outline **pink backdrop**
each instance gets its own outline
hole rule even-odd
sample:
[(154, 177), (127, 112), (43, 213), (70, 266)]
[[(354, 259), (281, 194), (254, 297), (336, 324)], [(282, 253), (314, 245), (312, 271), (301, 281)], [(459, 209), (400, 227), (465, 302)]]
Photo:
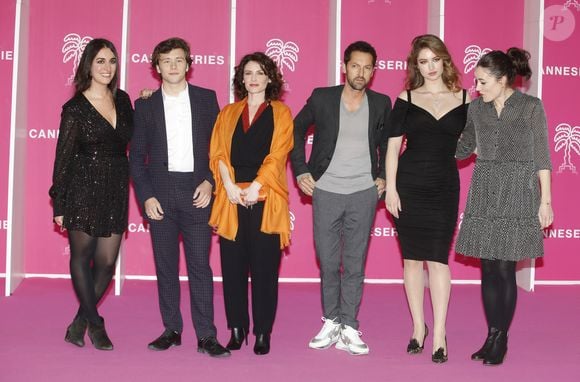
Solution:
[(5, 269), (5, 255), (7, 220), (7, 204), (8, 168), (9, 152), (10, 120), (12, 77), (14, 31), (15, 9), (15, 3), (3, 5), (0, 14), (0, 85), (0, 124), (0, 273), (4, 273)]
[[(445, 42), (462, 77), (462, 83), (464, 88), (469, 90), (470, 95), (473, 99), (478, 96), (474, 85), (473, 69), (479, 58), (486, 51), (500, 49), (504, 50), (512, 46), (523, 46), (523, 32), (524, 0), (519, 0), (500, 2), (495, 2), (491, 8), (489, 3), (475, 0), (446, 0), (445, 5), (445, 23), (444, 28)], [(479, 262), (473, 259), (455, 253), (452, 249), (449, 263), (452, 271), (452, 278), (475, 279), (480, 278)], [(474, 161), (473, 157), (469, 160), (459, 162), (461, 185), (459, 211), (459, 225), (463, 214), (472, 173)], [(493, 26), (492, 28), (488, 17), (476, 17), (476, 15), (489, 15), (493, 8)]]
[[(50, 218), (52, 214), (48, 195), (61, 107), (74, 91), (68, 82), (74, 68), (75, 44), (82, 43), (84, 36), (110, 38), (121, 52), (122, 0), (105, 0), (93, 5), (71, 0), (30, 0), (30, 28), (27, 172), (26, 253), (26, 273), (68, 273), (68, 247), (66, 237), (55, 230)], [(573, 91), (579, 86), (580, 38), (575, 26), (580, 12), (573, 7), (562, 11), (564, 1), (546, 1), (546, 38), (544, 42), (544, 100), (548, 116), (554, 168), (554, 205), (556, 212), (554, 227), (546, 232), (546, 259), (539, 263), (538, 278), (552, 280), (580, 279), (578, 205), (573, 202), (572, 191), (578, 188), (580, 119), (574, 107), (579, 101)], [(280, 61), (287, 84), (285, 100), (296, 115), (314, 87), (328, 85), (329, 70), (336, 64), (328, 52), (333, 39), (330, 33), (330, 1), (297, 1), (237, 0), (236, 60), (249, 51), (267, 50)], [(133, 1), (129, 16), (127, 89), (133, 100), (141, 87), (157, 88), (158, 82), (150, 71), (149, 56), (156, 42), (171, 36), (182, 36), (191, 43), (194, 61), (191, 82), (217, 91), (220, 105), (226, 105), (229, 97), (230, 2), (226, 0), (210, 1), (164, 0), (165, 8), (178, 10), (168, 19), (147, 2)], [(353, 40), (364, 39), (375, 45), (379, 57), (372, 89), (386, 93), (394, 100), (401, 90), (406, 57), (411, 39), (427, 31), (427, 2), (419, 0), (342, 0), (341, 51)], [(502, 49), (523, 43), (523, 18), (524, 0), (482, 2), (474, 0), (446, 0), (445, 39), (459, 69), (463, 72), (464, 87), (469, 88), (473, 82), (473, 65), (484, 48)], [(293, 174), (289, 172), (293, 226), (293, 239), (282, 266), (282, 277), (318, 277), (312, 242), (311, 205), (309, 199), (302, 199), (294, 185)], [(381, 204), (372, 234), (367, 271), (368, 278), (402, 278), (401, 261), (394, 230)], [(127, 275), (154, 275), (149, 236), (132, 192), (129, 230), (124, 247)], [(6, 221), (7, 134), (9, 123), (9, 85), (0, 89), (0, 206), (0, 221)], [(3, 0), (0, 11), (0, 79), (4, 85), (10, 83), (12, 61), (1, 56), (12, 50), (14, 5)], [(454, 279), (479, 279), (479, 272), (472, 262), (452, 253), (450, 263)], [(473, 163), (465, 163), (461, 170), (462, 187), (460, 209), (462, 214)], [(0, 273), (4, 270), (5, 228), (0, 226)], [(211, 257), (215, 275), (219, 275), (218, 259), (219, 247), (214, 239)], [(65, 35), (69, 36), (68, 55), (63, 52)], [(557, 126), (565, 133), (555, 135)], [(493, 25), (488, 19), (493, 14)]]
[[(51, 184), (51, 176), (60, 118), (61, 107), (74, 93), (74, 88), (69, 82), (74, 72), (75, 58), (80, 58), (80, 46), (91, 38), (102, 37), (109, 39), (120, 49), (122, 26), (122, 0), (104, 0), (97, 3), (81, 3), (75, 0), (57, 0), (49, 2), (38, 0), (30, 0), (30, 40), (28, 80), (28, 139), (26, 159), (26, 217), (25, 269), (27, 273), (67, 273), (69, 251), (67, 237), (55, 229), (52, 219), (52, 209), (48, 195), (48, 190)], [(64, 41), (66, 35), (70, 40), (68, 44)], [(65, 57), (71, 57), (69, 61), (63, 62)], [(99, 20), (98, 24), (93, 20)]]
[[(245, 54), (255, 51), (266, 51), (278, 60), (286, 82), (284, 100), (296, 116), (314, 87), (326, 86), (328, 77), (328, 50), (319, 48), (328, 46), (329, 36), (329, 18), (319, 16), (329, 14), (329, 1), (325, 0), (308, 3), (308, 13), (292, 2), (273, 2), (268, 0), (238, 1), (238, 8), (236, 50), (236, 63)], [(288, 182), (290, 190), (290, 208), (293, 219), (292, 246), (286, 251), (281, 270), (281, 277), (318, 277), (318, 273), (313, 249), (311, 205), (309, 200), (302, 200), (296, 188), (293, 174), (288, 164)], [(215, 259), (219, 251), (218, 247), (214, 245)], [(292, 28), (286, 27), (292, 24)]]
[[(151, 5), (147, 2), (133, 2), (130, 14), (128, 84), (127, 89), (133, 101), (138, 96), (140, 88), (159, 88), (159, 82), (150, 65), (150, 57), (156, 44), (169, 37), (180, 36), (190, 43), (193, 61), (190, 80), (193, 84), (216, 90), (220, 106), (227, 104), (229, 99), (229, 0), (206, 1), (164, 0), (164, 8), (180, 10), (172, 13), (171, 21), (160, 22), (159, 7)], [(151, 275), (155, 274), (150, 241), (147, 224), (142, 218), (134, 192), (132, 191), (129, 220), (129, 230), (124, 247), (126, 270), (129, 275)], [(219, 275), (219, 256), (212, 255), (211, 260), (215, 273)], [(216, 252), (218, 247), (217, 242), (212, 246), (212, 252)], [(181, 270), (184, 275), (183, 256)]]
[(537, 270), (537, 279), (553, 279), (578, 280), (580, 272), (580, 229), (579, 208), (577, 196), (580, 184), (580, 118), (578, 96), (580, 85), (580, 13), (580, 6), (562, 7), (563, 1), (545, 0), (545, 7), (543, 77), (543, 100), (547, 115), (553, 168), (552, 178), (553, 184), (553, 192), (552, 199), (556, 217), (553, 226), (545, 232), (545, 246), (547, 255)]
[[(377, 60), (376, 69), (371, 85), (372, 89), (389, 95), (393, 105), (402, 88), (406, 71), (406, 60), (411, 41), (416, 35), (427, 33), (428, 2), (420, 0), (409, 0), (407, 1), (374, 1), (363, 4), (354, 1), (343, 2), (341, 52), (353, 41), (364, 40), (374, 46), (377, 51)], [(366, 276), (370, 278), (383, 278), (398, 279), (402, 278), (402, 263), (395, 229), (392, 221), (381, 200), (378, 207), (374, 226), (372, 230), (367, 261)], [(402, 14), (414, 15), (409, 19), (401, 18)], [(384, 38), (387, 36), (396, 36), (396, 38)]]

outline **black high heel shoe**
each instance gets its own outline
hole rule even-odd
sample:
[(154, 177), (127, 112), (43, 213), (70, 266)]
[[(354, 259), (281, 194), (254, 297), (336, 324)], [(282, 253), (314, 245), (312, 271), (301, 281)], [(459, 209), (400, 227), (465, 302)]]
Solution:
[(257, 334), (256, 337), (256, 341), (254, 347), (254, 353), (257, 355), (264, 355), (269, 353), (270, 349), (270, 334)]
[(508, 339), (507, 332), (502, 330), (498, 330), (497, 333), (489, 350), (484, 357), (483, 364), (491, 366), (495, 365), (499, 365), (503, 363), (503, 360), (507, 351), (507, 343)]
[(439, 347), (432, 355), (432, 362), (437, 363), (444, 363), (448, 361), (448, 355), (446, 351), (447, 347), (447, 341), (445, 337), (445, 350), (443, 347)]
[(83, 347), (85, 345), (84, 338), (87, 327), (87, 321), (83, 318), (76, 316), (72, 322), (67, 328), (65, 337), (65, 341), (75, 345), (79, 347)]
[(476, 361), (480, 361), (483, 360), (492, 347), (493, 344), (498, 332), (498, 329), (491, 327), (488, 331), (488, 335), (482, 347), (476, 352), (471, 355), (471, 359)]
[(226, 347), (229, 350), (239, 350), (241, 347), (243, 342), (245, 341), (247, 347), (248, 341), (248, 330), (244, 328), (236, 327), (231, 328), (231, 337)]
[(423, 351), (424, 347), (425, 340), (428, 334), (428, 328), (426, 324), (425, 325), (425, 332), (422, 345), (419, 345), (418, 340), (412, 337), (407, 347), (407, 353), (410, 354), (419, 354)]

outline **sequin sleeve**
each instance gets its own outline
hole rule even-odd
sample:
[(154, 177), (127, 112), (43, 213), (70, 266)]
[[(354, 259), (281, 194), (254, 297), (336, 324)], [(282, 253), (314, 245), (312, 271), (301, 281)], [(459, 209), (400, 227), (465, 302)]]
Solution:
[(62, 109), (60, 126), (53, 171), (52, 181), (52, 185), (49, 191), (49, 194), (53, 201), (53, 216), (63, 216), (66, 203), (67, 190), (72, 179), (73, 174), (72, 170), (75, 158), (78, 152), (78, 129), (76, 125), (76, 119), (72, 108), (66, 105)]

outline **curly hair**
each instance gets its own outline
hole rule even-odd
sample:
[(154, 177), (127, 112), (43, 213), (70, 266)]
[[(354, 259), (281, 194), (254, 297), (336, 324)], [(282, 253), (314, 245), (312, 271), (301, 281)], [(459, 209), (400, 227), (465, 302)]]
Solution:
[[(108, 40), (101, 38), (95, 38), (86, 45), (81, 56), (74, 79), (75, 90), (76, 94), (80, 94), (89, 88), (92, 82), (91, 69), (94, 59), (101, 50), (107, 48), (111, 50), (115, 58), (118, 59), (118, 53), (113, 43)], [(112, 79), (108, 85), (109, 90), (114, 94), (116, 92), (118, 80), (118, 66)]]
[(246, 97), (248, 93), (243, 82), (244, 69), (247, 64), (252, 61), (258, 63), (269, 79), (270, 81), (267, 85), (265, 92), (266, 101), (271, 101), (278, 100), (281, 96), (283, 84), (284, 82), (276, 64), (269, 56), (262, 52), (256, 52), (246, 55), (241, 59), (239, 64), (235, 68), (235, 72), (233, 80), (233, 88), (235, 95), (238, 99), (242, 99)]
[(442, 79), (446, 87), (451, 91), (455, 92), (461, 90), (461, 85), (460, 76), (456, 66), (453, 62), (447, 48), (441, 39), (434, 35), (426, 34), (415, 37), (411, 44), (411, 50), (407, 58), (407, 75), (405, 81), (405, 85), (406, 89), (413, 90), (421, 87), (424, 83), (424, 78), (421, 74), (417, 64), (417, 59), (421, 50), (425, 49), (429, 49), (436, 55), (442, 59), (443, 63), (443, 68)]

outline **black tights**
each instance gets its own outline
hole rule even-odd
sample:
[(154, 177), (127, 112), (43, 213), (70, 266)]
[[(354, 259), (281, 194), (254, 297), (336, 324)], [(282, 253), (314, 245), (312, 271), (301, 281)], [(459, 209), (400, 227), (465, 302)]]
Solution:
[(115, 268), (115, 264), (120, 246), (122, 234), (113, 234), (109, 237), (93, 237), (81, 231), (69, 231), (68, 233), (70, 248), (70, 269), (71, 277), (75, 292), (80, 304), (79, 310), (77, 315), (88, 320), (90, 323), (99, 323), (100, 319), (97, 309), (97, 305), (107, 289), (113, 276)]
[(517, 290), (515, 273), (516, 269), (516, 261), (489, 260), (481, 259), (482, 281), (482, 296), (488, 327), (492, 327), (504, 331), (508, 330), (514, 315), (517, 297)]

